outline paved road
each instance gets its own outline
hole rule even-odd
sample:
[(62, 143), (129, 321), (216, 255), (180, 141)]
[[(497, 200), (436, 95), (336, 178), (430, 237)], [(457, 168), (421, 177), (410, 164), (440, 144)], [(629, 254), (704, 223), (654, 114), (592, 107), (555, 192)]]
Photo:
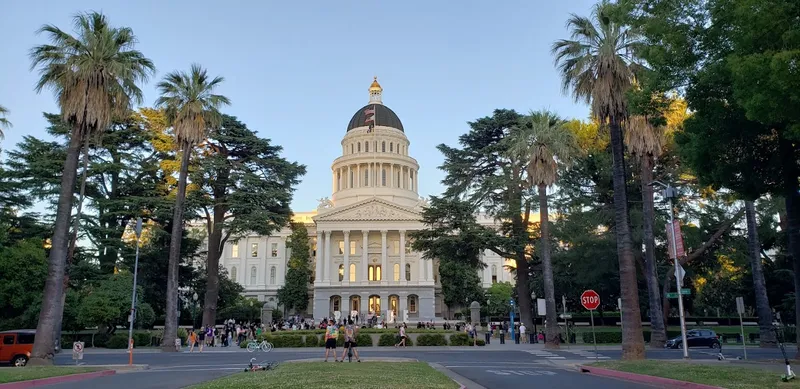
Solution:
[[(591, 362), (597, 360), (613, 360), (621, 358), (621, 351), (617, 348), (601, 347), (596, 353), (583, 347), (548, 351), (536, 346), (517, 345), (507, 348), (409, 348), (405, 349), (383, 348), (365, 348), (360, 351), (363, 360), (392, 357), (409, 358), (438, 364), (488, 389), (513, 387), (554, 388), (581, 388), (590, 386), (594, 389), (619, 388), (624, 389), (649, 388), (645, 385), (587, 375), (576, 372), (574, 364)], [(180, 388), (241, 371), (251, 357), (271, 361), (284, 361), (296, 359), (321, 358), (325, 354), (321, 348), (305, 349), (276, 349), (267, 354), (257, 353), (251, 354), (239, 349), (223, 349), (215, 348), (202, 353), (178, 353), (142, 352), (136, 353), (134, 363), (150, 365), (150, 370), (119, 374), (90, 381), (92, 387), (123, 389), (163, 389)], [(83, 362), (90, 365), (117, 364), (127, 364), (128, 354), (118, 351), (103, 352), (86, 352)], [(665, 360), (682, 358), (681, 350), (658, 350), (647, 350), (647, 358)], [(779, 349), (748, 349), (748, 357), (759, 359), (781, 359)], [(716, 359), (716, 354), (709, 349), (691, 349), (692, 359)], [(87, 387), (87, 382), (47, 386), (51, 389), (82, 389)], [(56, 364), (72, 364), (71, 354), (61, 354), (56, 357)], [(726, 348), (723, 353), (729, 358), (742, 354), (741, 348)]]

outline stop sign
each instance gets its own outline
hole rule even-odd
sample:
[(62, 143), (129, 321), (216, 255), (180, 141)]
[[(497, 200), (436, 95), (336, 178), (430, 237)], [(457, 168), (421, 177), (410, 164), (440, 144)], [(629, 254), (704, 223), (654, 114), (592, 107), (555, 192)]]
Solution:
[(593, 290), (587, 290), (582, 293), (581, 298), (581, 305), (588, 310), (595, 310), (599, 307), (600, 303), (600, 299), (598, 294)]

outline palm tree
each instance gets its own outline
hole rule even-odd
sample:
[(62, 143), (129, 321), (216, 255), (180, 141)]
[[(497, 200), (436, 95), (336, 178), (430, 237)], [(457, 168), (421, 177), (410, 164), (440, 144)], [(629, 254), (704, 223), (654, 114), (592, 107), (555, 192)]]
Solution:
[(772, 321), (773, 317), (769, 302), (761, 260), (761, 245), (758, 237), (755, 204), (752, 200), (745, 200), (746, 221), (748, 233), (748, 249), (753, 279), (753, 284), (759, 328), (759, 341), (760, 347), (777, 347), (777, 342), (776, 335), (772, 329)]
[[(183, 227), (184, 202), (185, 198), (190, 157), (195, 146), (204, 139), (208, 130), (219, 126), (221, 122), (220, 106), (231, 104), (227, 97), (212, 92), (224, 81), (223, 77), (208, 78), (207, 71), (197, 64), (192, 64), (189, 73), (177, 71), (167, 74), (157, 86), (161, 94), (156, 102), (156, 106), (165, 109), (168, 125), (172, 126), (181, 155), (181, 163), (174, 211), (170, 245), (166, 303), (166, 316), (162, 346), (165, 351), (175, 351), (171, 340), (177, 338), (178, 319), (176, 313), (178, 309), (178, 275)], [(207, 269), (211, 272), (219, 269)]]
[(631, 87), (633, 78), (633, 53), (640, 41), (639, 36), (632, 30), (611, 20), (606, 11), (610, 4), (605, 0), (593, 7), (592, 19), (572, 14), (567, 23), (572, 39), (556, 41), (551, 48), (561, 75), (564, 91), (572, 93), (576, 100), (590, 103), (593, 113), (601, 124), (609, 128), (611, 141), (614, 197), (615, 227), (619, 265), (623, 318), (623, 359), (644, 359), (644, 342), (642, 333), (634, 253), (627, 205), (626, 180), (622, 126), (628, 114), (626, 94)]
[(645, 251), (644, 265), (648, 294), (651, 328), (651, 346), (661, 348), (665, 343), (667, 339), (664, 317), (661, 304), (661, 299), (655, 255), (654, 220), (655, 216), (653, 190), (652, 184), (653, 178), (653, 170), (656, 159), (661, 155), (664, 143), (664, 128), (660, 126), (656, 127), (651, 124), (646, 116), (638, 115), (629, 118), (626, 123), (624, 140), (631, 154), (635, 156), (639, 163), (643, 204), (643, 228)]
[[(75, 35), (70, 34), (52, 25), (45, 25), (37, 32), (47, 34), (51, 43), (34, 47), (30, 52), (32, 69), (39, 68), (40, 77), (34, 89), (38, 92), (46, 88), (53, 90), (58, 102), (63, 120), (71, 125), (70, 138), (63, 170), (49, 261), (49, 267), (37, 329), (37, 334), (54, 334), (58, 313), (63, 311), (61, 300), (69, 238), (70, 221), (79, 154), (84, 141), (89, 137), (102, 132), (111, 122), (113, 117), (121, 117), (129, 112), (133, 103), (141, 103), (142, 93), (137, 84), (145, 82), (155, 71), (153, 62), (134, 49), (136, 39), (132, 30), (126, 27), (115, 28), (109, 25), (105, 16), (100, 13), (92, 12), (79, 14), (74, 17)], [(36, 336), (30, 360), (34, 364), (51, 364), (54, 344), (53, 336)]]
[(512, 143), (509, 151), (527, 161), (526, 166), (529, 186), (538, 188), (540, 208), (540, 226), (541, 242), (538, 251), (542, 260), (543, 268), (543, 280), (546, 304), (545, 348), (559, 348), (559, 329), (557, 325), (556, 306), (550, 244), (547, 187), (553, 185), (557, 179), (559, 164), (568, 165), (578, 150), (577, 141), (573, 132), (565, 127), (565, 121), (548, 111), (533, 112), (523, 119), (523, 123), (510, 139)]
[(11, 124), (5, 116), (7, 116), (9, 111), (7, 111), (9, 110), (1, 105), (0, 106), (0, 139), (3, 139), (5, 134), (4, 135), (3, 129), (11, 127)]

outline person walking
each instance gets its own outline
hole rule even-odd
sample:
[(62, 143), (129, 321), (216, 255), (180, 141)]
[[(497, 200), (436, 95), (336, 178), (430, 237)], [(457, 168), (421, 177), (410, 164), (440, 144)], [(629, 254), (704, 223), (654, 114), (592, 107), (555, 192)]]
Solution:
[(200, 352), (202, 353), (205, 341), (206, 335), (206, 331), (202, 328), (201, 327), (198, 331), (198, 335), (199, 351)]
[(336, 354), (336, 343), (338, 336), (338, 327), (334, 323), (333, 319), (330, 319), (325, 334), (325, 358), (324, 362), (328, 361), (329, 352), (332, 350), (333, 354), (334, 362), (338, 362)]
[(194, 330), (190, 330), (187, 340), (189, 344), (190, 347), (189, 352), (192, 353), (194, 349), (195, 345), (197, 341), (197, 336)]
[(407, 340), (406, 331), (406, 324), (404, 323), (400, 326), (399, 330), (400, 342), (394, 346), (398, 347), (402, 345), (405, 349), (406, 345), (406, 338)]

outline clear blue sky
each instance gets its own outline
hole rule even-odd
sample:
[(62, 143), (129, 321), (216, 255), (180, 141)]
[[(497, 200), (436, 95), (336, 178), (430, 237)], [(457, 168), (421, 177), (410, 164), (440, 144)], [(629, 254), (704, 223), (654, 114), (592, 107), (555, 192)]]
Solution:
[[(34, 93), (36, 75), (29, 70), (28, 49), (46, 41), (34, 32), (45, 22), (72, 31), (71, 18), (76, 12), (91, 10), (103, 11), (114, 25), (131, 27), (141, 43), (136, 47), (155, 62), (158, 72), (156, 79), (175, 69), (187, 69), (191, 62), (201, 63), (213, 74), (227, 78), (219, 91), (229, 97), (233, 104), (225, 112), (236, 116), (261, 135), (284, 147), (284, 156), (307, 165), (308, 171), (296, 193), (293, 207), (297, 212), (316, 208), (318, 198), (331, 195), (330, 164), (340, 153), (340, 141), (354, 112), (368, 102), (367, 88), (376, 74), (384, 90), (383, 102), (397, 113), (411, 142), (410, 153), (420, 162), (420, 195), (440, 194), (443, 175), (437, 168), (443, 159), (434, 146), (441, 143), (456, 144), (458, 136), (468, 130), (467, 122), (490, 114), (494, 108), (508, 108), (526, 112), (531, 109), (549, 108), (568, 118), (586, 118), (589, 108), (563, 95), (549, 48), (554, 40), (567, 37), (565, 22), (569, 13), (588, 14), (594, 1), (576, 0), (557, 2), (536, 0), (492, 1), (309, 1), (298, 3), (287, 1), (50, 1), (12, 1), (0, 16), (0, 36), (4, 37), (0, 62), (0, 105), (7, 107), (14, 127), (8, 130), (1, 148), (10, 149), (26, 135), (46, 137), (42, 112), (58, 112), (50, 92)], [(143, 88), (148, 107), (157, 98), (154, 79)]]

